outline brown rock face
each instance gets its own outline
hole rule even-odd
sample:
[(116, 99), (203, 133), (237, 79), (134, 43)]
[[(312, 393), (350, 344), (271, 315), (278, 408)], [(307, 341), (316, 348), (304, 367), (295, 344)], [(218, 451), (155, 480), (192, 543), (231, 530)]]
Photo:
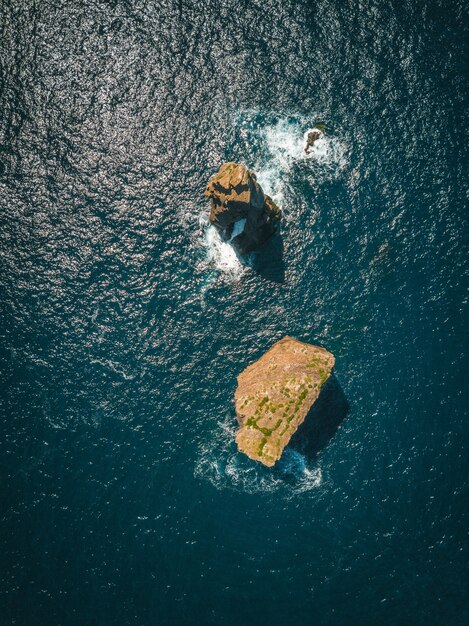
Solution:
[(256, 175), (244, 166), (233, 162), (229, 162), (222, 165), (217, 173), (209, 180), (204, 194), (211, 198), (210, 222), (219, 230), (223, 239), (230, 242), (242, 253), (248, 252), (258, 248), (270, 238), (276, 230), (281, 217), (281, 212), (271, 198), (265, 194), (256, 179)]
[(316, 129), (314, 129), (307, 134), (306, 143), (304, 150), (308, 154), (316, 141), (321, 138), (322, 134), (321, 130)]
[(253, 460), (259, 461), (267, 466), (272, 466), (281, 457), (283, 450), (306, 416), (319, 394), (322, 387), (331, 374), (335, 361), (334, 356), (323, 348), (301, 342), (287, 336), (278, 342), (258, 360), (246, 368), (238, 377), (238, 385), (235, 395), (236, 411), (240, 427), (236, 437), (238, 448)]

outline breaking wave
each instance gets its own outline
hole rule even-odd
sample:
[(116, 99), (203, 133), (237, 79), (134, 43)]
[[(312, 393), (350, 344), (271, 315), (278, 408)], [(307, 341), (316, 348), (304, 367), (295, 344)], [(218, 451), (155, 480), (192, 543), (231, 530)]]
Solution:
[(313, 173), (317, 180), (338, 176), (347, 163), (347, 148), (344, 142), (326, 130), (320, 139), (316, 141), (308, 155), (304, 152), (305, 132), (317, 123), (320, 117), (294, 115), (277, 116), (272, 114), (266, 115), (256, 112), (245, 112), (238, 117), (236, 121), (240, 129), (240, 134), (246, 146), (246, 154), (253, 147), (255, 152), (252, 156), (252, 166), (262, 187), (284, 211), (288, 208), (285, 201), (290, 177), (294, 167), (302, 165), (308, 169), (303, 174), (303, 178)]
[(212, 225), (207, 225), (205, 233), (205, 243), (207, 251), (207, 261), (215, 266), (219, 270), (237, 279), (243, 272), (244, 268), (236, 252), (231, 243), (222, 240), (217, 230)]
[[(316, 141), (308, 154), (304, 152), (305, 132), (318, 121), (313, 116), (309, 118), (297, 115), (279, 116), (254, 112), (244, 112), (232, 120), (242, 145), (237, 148), (243, 155), (242, 162), (253, 169), (264, 191), (271, 196), (284, 212), (284, 216), (288, 219), (289, 205), (287, 200), (288, 190), (293, 173), (305, 179), (313, 176), (316, 181), (338, 176), (347, 163), (345, 143), (326, 130), (322, 137)], [(202, 216), (201, 221), (203, 234), (202, 245), (205, 250), (205, 262), (208, 268), (214, 270), (226, 279), (234, 281), (238, 280), (252, 263), (252, 257), (240, 258), (230, 243), (222, 241), (216, 229), (210, 226), (207, 216)], [(240, 224), (233, 237), (241, 231), (244, 224)], [(295, 169), (297, 166), (307, 168), (297, 173)]]
[(199, 223), (201, 231), (201, 236), (199, 240), (199, 249), (203, 250), (203, 258), (198, 267), (204, 272), (206, 278), (203, 282), (202, 291), (204, 292), (214, 283), (221, 279), (225, 281), (231, 282), (239, 280), (247, 270), (248, 264), (248, 259), (243, 263), (231, 244), (222, 240), (216, 228), (209, 224), (208, 215), (201, 215)]
[(265, 493), (277, 491), (282, 491), (287, 498), (319, 488), (323, 482), (322, 472), (320, 466), (310, 467), (305, 456), (296, 450), (287, 447), (281, 458), (273, 468), (267, 468), (238, 452), (235, 444), (236, 426), (231, 418), (227, 417), (225, 421), (218, 423), (218, 428), (211, 439), (200, 446), (195, 466), (194, 475), (199, 478), (207, 480), (215, 487), (220, 490), (227, 489), (237, 490), (249, 493)]

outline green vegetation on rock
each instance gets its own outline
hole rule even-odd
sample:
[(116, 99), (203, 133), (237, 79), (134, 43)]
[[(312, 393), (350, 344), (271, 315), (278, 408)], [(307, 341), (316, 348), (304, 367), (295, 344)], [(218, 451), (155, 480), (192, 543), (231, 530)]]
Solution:
[(303, 420), (319, 394), (321, 388), (329, 376), (334, 365), (334, 356), (322, 348), (299, 342), (288, 336), (277, 343), (255, 363), (246, 368), (238, 378), (238, 386), (235, 396), (238, 418), (241, 426), (236, 438), (239, 449), (252, 458), (270, 466), (278, 460), (291, 437)]

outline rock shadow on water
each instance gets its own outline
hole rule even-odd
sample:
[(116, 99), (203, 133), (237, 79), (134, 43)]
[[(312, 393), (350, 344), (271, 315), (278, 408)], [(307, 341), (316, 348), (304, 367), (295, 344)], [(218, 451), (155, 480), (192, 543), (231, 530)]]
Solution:
[(348, 402), (337, 378), (333, 373), (324, 386), (318, 398), (311, 408), (304, 421), (290, 440), (288, 447), (299, 452), (310, 462), (326, 447), (347, 415), (350, 407)]
[(253, 270), (263, 278), (270, 281), (278, 283), (284, 283), (285, 279), (285, 272), (284, 251), (283, 240), (280, 232), (278, 232), (264, 244), (261, 249), (252, 254), (251, 261), (251, 266)]

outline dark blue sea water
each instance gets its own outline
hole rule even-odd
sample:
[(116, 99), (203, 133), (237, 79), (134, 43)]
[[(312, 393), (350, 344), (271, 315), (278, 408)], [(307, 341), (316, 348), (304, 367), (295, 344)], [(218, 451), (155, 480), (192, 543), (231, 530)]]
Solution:
[[(246, 626), (460, 625), (469, 621), (466, 572), (468, 516), (466, 276), (467, 266), (467, 17), (463, 0), (361, 0), (112, 0), (1, 0), (0, 232), (1, 426), (0, 449), (0, 625), (33, 626), (155, 625)], [(234, 395), (237, 374), (285, 334), (325, 347), (336, 355), (335, 377), (275, 468), (269, 470), (236, 453)], [(225, 160), (238, 160), (253, 168), (285, 212), (280, 238), (244, 266), (207, 226), (208, 206), (202, 194), (208, 179)], [(326, 136), (308, 160), (302, 154), (302, 133), (315, 122), (326, 123)]]

